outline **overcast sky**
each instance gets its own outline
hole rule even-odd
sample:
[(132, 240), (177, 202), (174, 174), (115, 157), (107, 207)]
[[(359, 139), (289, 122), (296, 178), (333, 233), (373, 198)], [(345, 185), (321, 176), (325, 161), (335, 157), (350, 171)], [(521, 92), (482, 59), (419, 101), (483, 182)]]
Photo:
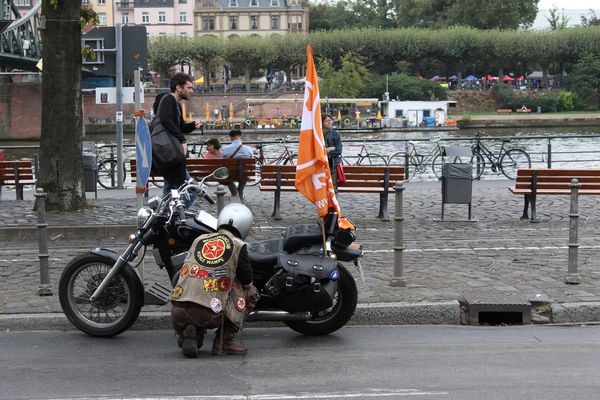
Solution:
[(600, 8), (600, 0), (541, 0), (538, 4), (538, 9), (549, 9), (555, 6), (560, 9), (564, 8), (565, 9), (596, 9)]

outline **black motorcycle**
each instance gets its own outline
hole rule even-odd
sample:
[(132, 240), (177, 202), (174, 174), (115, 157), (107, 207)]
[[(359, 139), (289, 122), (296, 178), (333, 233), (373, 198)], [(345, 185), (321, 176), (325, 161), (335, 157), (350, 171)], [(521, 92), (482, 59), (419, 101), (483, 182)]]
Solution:
[[(194, 192), (214, 205), (214, 201), (205, 191), (204, 181), (210, 178), (218, 180), (228, 178), (227, 168), (220, 168), (199, 183), (192, 179), (163, 197), (153, 197), (137, 214), (138, 231), (130, 236), (128, 248), (121, 254), (106, 249), (96, 248), (74, 258), (65, 268), (59, 281), (59, 296), (62, 309), (70, 321), (80, 330), (93, 336), (110, 337), (126, 331), (136, 320), (144, 304), (167, 304), (172, 289), (156, 283), (144, 285), (138, 269), (149, 245), (159, 267), (166, 270), (171, 281), (175, 281), (194, 239), (203, 234), (217, 231), (217, 219), (204, 211), (194, 214), (185, 212), (182, 199)], [(247, 321), (282, 321), (294, 330), (307, 335), (324, 335), (335, 331), (345, 325), (354, 313), (357, 302), (357, 288), (354, 278), (339, 261), (353, 262), (362, 271), (360, 264), (361, 248), (354, 243), (355, 237), (352, 231), (338, 228), (336, 213), (330, 213), (323, 224), (296, 225), (288, 228), (283, 237), (251, 244), (248, 248), (254, 276), (254, 284), (260, 292), (260, 299), (254, 311), (248, 315)]]

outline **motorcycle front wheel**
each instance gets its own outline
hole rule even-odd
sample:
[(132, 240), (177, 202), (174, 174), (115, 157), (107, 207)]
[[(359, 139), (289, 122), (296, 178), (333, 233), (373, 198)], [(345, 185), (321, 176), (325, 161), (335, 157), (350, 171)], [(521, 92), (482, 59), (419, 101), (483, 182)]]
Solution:
[(59, 283), (59, 300), (64, 313), (73, 325), (87, 334), (98, 337), (110, 337), (118, 335), (128, 329), (136, 320), (141, 310), (143, 298), (143, 288), (134, 270), (130, 267), (124, 268), (122, 272), (113, 279), (98, 299), (92, 302), (90, 297), (102, 281), (112, 266), (114, 261), (93, 253), (85, 253), (73, 259), (66, 267), (61, 276)]
[(338, 267), (340, 273), (338, 289), (334, 297), (333, 303), (330, 308), (313, 312), (312, 319), (305, 321), (286, 321), (286, 325), (295, 331), (307, 335), (326, 335), (336, 331), (345, 325), (352, 316), (356, 308), (358, 295), (356, 284), (353, 277), (346, 268), (339, 264)]

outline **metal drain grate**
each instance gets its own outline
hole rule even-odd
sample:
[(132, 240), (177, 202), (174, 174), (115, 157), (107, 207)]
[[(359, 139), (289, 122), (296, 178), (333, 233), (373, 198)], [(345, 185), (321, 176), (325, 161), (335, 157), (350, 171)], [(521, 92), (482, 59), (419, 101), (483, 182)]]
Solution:
[(526, 299), (520, 295), (515, 293), (505, 293), (507, 294), (471, 291), (464, 293), (460, 301), (463, 314), (466, 319), (465, 323), (471, 325), (479, 325), (483, 323), (491, 325), (512, 324), (530, 324), (531, 320), (531, 303)]

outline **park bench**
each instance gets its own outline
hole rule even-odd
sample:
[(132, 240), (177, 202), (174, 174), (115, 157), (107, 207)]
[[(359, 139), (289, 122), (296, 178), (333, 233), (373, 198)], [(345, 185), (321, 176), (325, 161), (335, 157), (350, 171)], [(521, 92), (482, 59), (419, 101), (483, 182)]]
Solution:
[[(243, 198), (243, 190), (247, 181), (255, 178), (256, 172), (256, 162), (254, 158), (214, 158), (210, 159), (204, 158), (186, 158), (186, 168), (192, 177), (198, 180), (212, 173), (216, 169), (220, 167), (227, 167), (229, 171), (229, 179), (217, 181), (222, 184), (227, 185), (232, 182), (238, 182), (238, 189), (240, 198)], [(137, 175), (136, 172), (136, 159), (130, 159), (132, 182), (136, 182)], [(148, 182), (163, 182), (162, 176), (151, 176)], [(215, 182), (214, 178), (210, 178), (207, 182)]]
[(495, 111), (499, 114), (506, 113), (511, 113), (514, 111), (511, 109), (498, 109)]
[[(136, 159), (130, 159), (130, 172), (132, 184), (137, 182), (137, 180)], [(163, 184), (164, 180), (162, 176), (160, 176), (150, 175), (148, 179), (148, 183), (154, 183)]]
[(23, 200), (23, 185), (35, 185), (36, 181), (34, 174), (34, 170), (31, 161), (0, 161), (0, 196), (1, 194), (2, 186), (6, 186), (8, 185), (15, 186), (16, 190), (16, 200)]
[(516, 112), (519, 113), (531, 113), (531, 109), (524, 108), (526, 109), (521, 108), (520, 109), (516, 109)]
[(553, 168), (549, 169), (540, 168), (542, 169), (518, 169), (515, 185), (508, 188), (513, 194), (520, 195), (524, 195), (524, 210), (521, 219), (528, 219), (528, 212), (529, 204), (531, 204), (531, 221), (537, 220), (536, 209), (536, 200), (538, 195), (571, 195), (571, 189), (570, 184), (572, 179), (577, 178), (580, 184), (579, 191), (579, 195), (600, 195), (600, 169)]
[[(395, 182), (405, 180), (404, 166), (344, 166), (344, 174), (347, 182), (338, 185), (338, 192), (361, 193), (379, 193), (380, 197), (379, 211), (378, 218), (383, 219), (389, 219), (387, 210), (388, 194), (394, 191)], [(260, 191), (274, 191), (274, 209), (271, 217), (277, 220), (281, 219), (280, 212), (280, 204), (281, 192), (289, 192), (296, 191), (295, 184), (295, 179), (296, 167), (291, 165), (262, 165), (261, 172)]]

